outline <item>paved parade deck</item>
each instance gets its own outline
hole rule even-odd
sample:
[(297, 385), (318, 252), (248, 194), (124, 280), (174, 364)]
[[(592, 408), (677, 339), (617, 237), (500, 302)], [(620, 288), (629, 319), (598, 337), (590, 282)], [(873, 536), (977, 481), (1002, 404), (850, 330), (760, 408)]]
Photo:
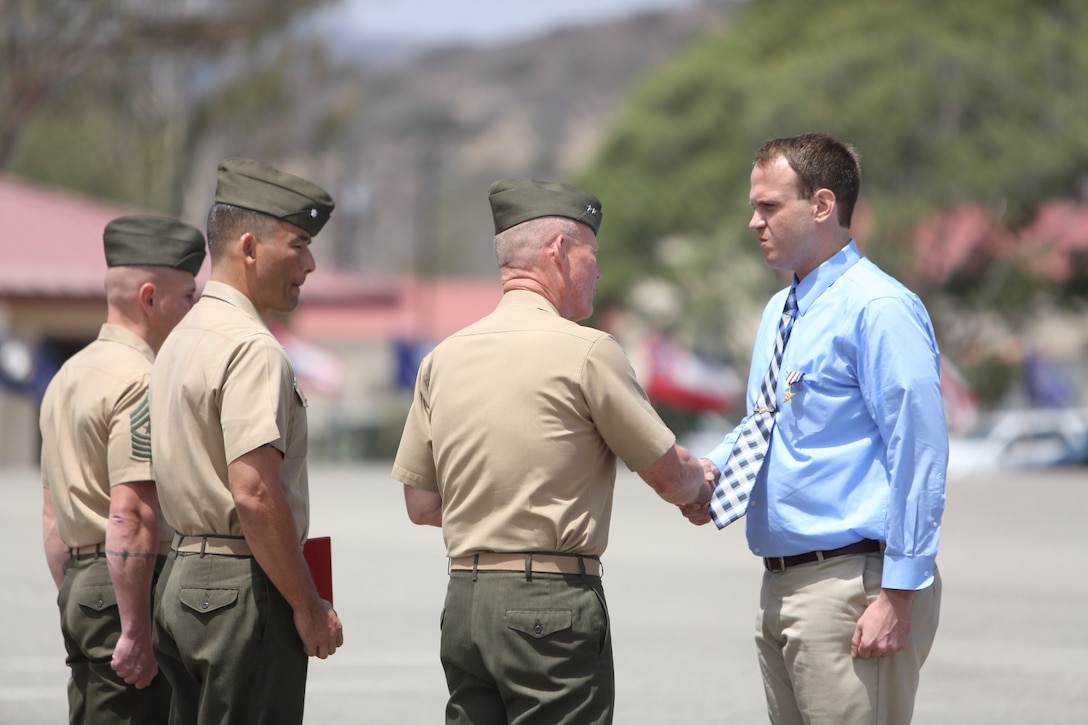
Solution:
[[(1040, 472), (1018, 472), (950, 482), (940, 565), (944, 582), (944, 604), (936, 644), (923, 673), (915, 720), (918, 725), (1083, 724), (1088, 707), (1088, 630), (1084, 625), (1088, 587), (1088, 467)], [(612, 617), (617, 676), (617, 724), (767, 723), (752, 636), (762, 565), (746, 549), (740, 524), (721, 532), (689, 525), (635, 476), (624, 471), (619, 480), (604, 579)], [(447, 576), (440, 531), (412, 526), (404, 513), (402, 491), (382, 466), (311, 467), (312, 535), (332, 536), (336, 606), (344, 624), (346, 645), (327, 661), (311, 660), (306, 722), (315, 725), (416, 725), (442, 722), (445, 688), (438, 657), (438, 622)], [(18, 725), (54, 724), (66, 721), (66, 669), (53, 588), (39, 543), (41, 490), (36, 470), (1, 470), (0, 547), (8, 593), (0, 607), (4, 657), (0, 661), (0, 723)]]

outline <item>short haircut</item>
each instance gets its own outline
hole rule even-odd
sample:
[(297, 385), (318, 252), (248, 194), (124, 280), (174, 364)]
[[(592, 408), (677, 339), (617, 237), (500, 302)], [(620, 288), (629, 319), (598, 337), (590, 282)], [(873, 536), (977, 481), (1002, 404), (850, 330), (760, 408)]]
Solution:
[(560, 233), (576, 241), (579, 222), (566, 217), (556, 216), (547, 216), (528, 220), (506, 230), (495, 236), (495, 246), (497, 262), (500, 268), (529, 269), (535, 265), (538, 258), (538, 253), (544, 245)]
[(246, 232), (250, 232), (259, 239), (272, 235), (277, 231), (280, 225), (279, 220), (262, 213), (229, 204), (214, 203), (209, 211), (207, 225), (207, 237), (209, 249), (213, 258), (220, 258), (225, 246)]
[(819, 188), (828, 188), (835, 196), (840, 226), (850, 228), (853, 212), (860, 192), (861, 176), (859, 156), (853, 146), (830, 134), (824, 133), (808, 133), (796, 136), (772, 139), (764, 143), (755, 154), (753, 165), (762, 166), (771, 164), (781, 155), (798, 176), (798, 194), (801, 199), (810, 198)]

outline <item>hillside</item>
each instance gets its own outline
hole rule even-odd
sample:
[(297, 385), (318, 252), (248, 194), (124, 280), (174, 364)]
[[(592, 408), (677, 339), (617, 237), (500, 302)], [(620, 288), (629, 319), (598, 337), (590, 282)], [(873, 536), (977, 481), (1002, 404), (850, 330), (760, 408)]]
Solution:
[(486, 189), (492, 180), (513, 174), (565, 179), (588, 162), (639, 77), (665, 60), (700, 32), (726, 22), (736, 2), (718, 0), (678, 11), (650, 14), (603, 25), (567, 29), (511, 45), (481, 48), (457, 47), (433, 51), (392, 67), (374, 69), (361, 66), (342, 79), (335, 95), (356, 105), (326, 154), (338, 203), (331, 227), (336, 248), (331, 261), (369, 274), (404, 273), (494, 274), (494, 266)]

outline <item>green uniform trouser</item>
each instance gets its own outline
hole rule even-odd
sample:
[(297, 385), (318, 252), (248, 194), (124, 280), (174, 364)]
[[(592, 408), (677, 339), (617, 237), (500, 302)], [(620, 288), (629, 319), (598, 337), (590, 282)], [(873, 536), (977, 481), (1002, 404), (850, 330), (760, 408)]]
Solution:
[(294, 624), (292, 609), (252, 557), (188, 554), (171, 554), (157, 590), (154, 637), (160, 665), (174, 689), (170, 725), (223, 725), (248, 723), (302, 724), (308, 660)]
[(167, 680), (160, 672), (148, 687), (141, 690), (126, 684), (113, 670), (110, 664), (114, 649), (121, 635), (121, 624), (116, 595), (112, 585), (105, 556), (85, 555), (71, 560), (58, 598), (63, 636), (71, 675), (68, 684), (69, 720), (72, 725), (82, 725), (86, 723), (106, 723), (159, 725), (167, 720), (171, 694)]
[(451, 571), (442, 619), (441, 656), (450, 695), (446, 710), (446, 723), (541, 725), (611, 723), (614, 704), (614, 673), (609, 621), (600, 577), (557, 574), (533, 573), (531, 579), (518, 572), (481, 571), (474, 577), (471, 571)]

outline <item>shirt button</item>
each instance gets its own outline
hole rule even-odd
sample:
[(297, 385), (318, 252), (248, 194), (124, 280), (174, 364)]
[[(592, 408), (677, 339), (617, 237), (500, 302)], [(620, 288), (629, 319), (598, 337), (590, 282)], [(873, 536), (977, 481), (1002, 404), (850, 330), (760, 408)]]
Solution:
[(543, 633), (543, 628), (541, 623), (538, 619), (534, 626), (534, 630), (535, 634), (539, 635)]
[(757, 547), (753, 549), (753, 551), (755, 554), (759, 554), (761, 551), (761, 549)]
[(202, 606), (202, 609), (207, 610), (209, 606), (209, 602), (208, 601), (204, 601), (201, 606)]
[(928, 570), (924, 572), (924, 576), (928, 576), (927, 577), (932, 575), (931, 571), (928, 571)]

